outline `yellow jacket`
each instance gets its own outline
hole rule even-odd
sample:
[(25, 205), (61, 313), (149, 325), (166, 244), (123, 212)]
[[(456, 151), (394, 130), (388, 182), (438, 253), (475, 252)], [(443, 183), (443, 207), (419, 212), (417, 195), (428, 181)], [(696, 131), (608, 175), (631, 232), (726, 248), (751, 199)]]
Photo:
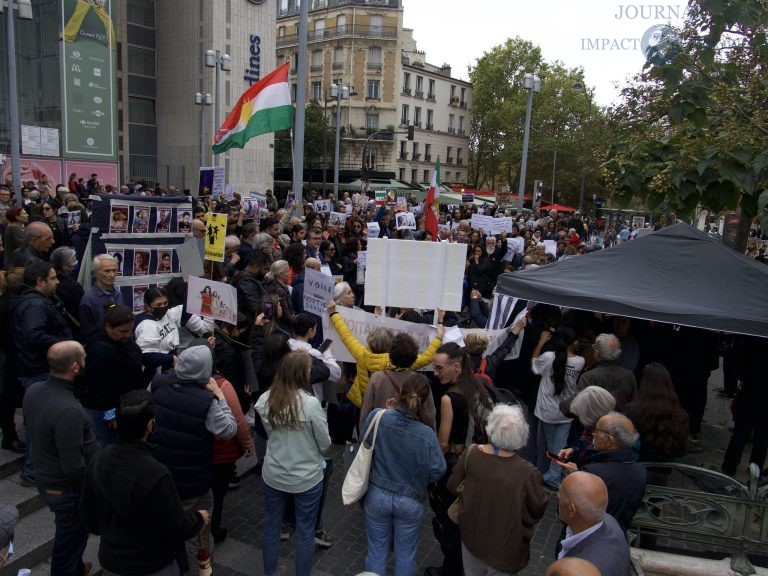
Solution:
[[(368, 386), (370, 375), (375, 372), (385, 370), (390, 364), (389, 353), (372, 353), (370, 349), (359, 342), (346, 325), (342, 316), (337, 313), (329, 316), (334, 327), (339, 334), (343, 343), (357, 362), (357, 375), (347, 395), (348, 399), (356, 406), (360, 408)], [(440, 338), (435, 337), (426, 350), (419, 355), (410, 369), (417, 370), (431, 364), (435, 352), (442, 342)]]

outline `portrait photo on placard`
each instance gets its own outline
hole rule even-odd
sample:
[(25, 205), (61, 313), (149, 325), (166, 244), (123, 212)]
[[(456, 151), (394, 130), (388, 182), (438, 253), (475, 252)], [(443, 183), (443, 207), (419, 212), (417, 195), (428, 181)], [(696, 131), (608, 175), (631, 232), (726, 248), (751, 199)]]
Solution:
[(144, 295), (150, 286), (146, 285), (136, 285), (132, 287), (132, 305), (133, 313), (136, 314), (140, 313), (144, 311)]
[(123, 276), (124, 249), (111, 248), (106, 250), (108, 254), (114, 257), (117, 263), (117, 276)]
[(158, 274), (167, 274), (173, 272), (173, 268), (172, 264), (173, 260), (171, 250), (157, 250), (157, 261), (155, 273)]
[(258, 200), (254, 197), (247, 197), (243, 199), (244, 220), (255, 220), (258, 218), (259, 210), (259, 205)]
[(171, 229), (172, 209), (170, 208), (157, 208), (157, 219), (155, 225), (155, 233), (169, 233)]
[(110, 225), (110, 233), (126, 233), (128, 230), (129, 210), (128, 206), (122, 205), (113, 205), (111, 206)]
[(402, 212), (396, 214), (396, 222), (397, 230), (415, 230), (416, 226), (415, 215), (410, 212)]
[(133, 219), (131, 229), (132, 233), (148, 233), (149, 221), (151, 210), (149, 206), (133, 206)]
[(146, 275), (149, 273), (150, 255), (151, 254), (149, 250), (134, 250), (133, 257), (133, 275), (136, 276)]
[(347, 217), (346, 213), (331, 212), (329, 217), (328, 224), (332, 226), (344, 227)]
[(192, 233), (192, 214), (190, 209), (177, 209), (177, 217), (178, 227), (177, 229), (179, 233)]
[(315, 212), (320, 213), (331, 213), (331, 201), (327, 199), (322, 199), (320, 200), (315, 200), (314, 202)]

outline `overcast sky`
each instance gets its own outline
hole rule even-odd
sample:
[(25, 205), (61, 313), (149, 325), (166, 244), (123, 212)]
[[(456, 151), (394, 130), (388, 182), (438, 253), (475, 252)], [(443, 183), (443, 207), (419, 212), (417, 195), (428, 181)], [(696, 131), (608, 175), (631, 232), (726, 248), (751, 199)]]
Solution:
[(560, 60), (568, 68), (583, 66), (587, 85), (595, 90), (596, 104), (608, 105), (616, 100), (619, 90), (614, 84), (623, 85), (628, 78), (641, 70), (645, 60), (640, 46), (643, 35), (651, 27), (658, 24), (681, 25), (687, 0), (659, 0), (655, 3), (634, 4), (623, 0), (497, 0), (404, 0), (404, 27), (413, 29), (418, 49), (426, 52), (427, 62), (438, 65), (450, 63), (453, 76), (468, 80), (468, 67), (486, 52), (510, 38), (519, 36), (541, 47), (544, 59), (548, 61)]

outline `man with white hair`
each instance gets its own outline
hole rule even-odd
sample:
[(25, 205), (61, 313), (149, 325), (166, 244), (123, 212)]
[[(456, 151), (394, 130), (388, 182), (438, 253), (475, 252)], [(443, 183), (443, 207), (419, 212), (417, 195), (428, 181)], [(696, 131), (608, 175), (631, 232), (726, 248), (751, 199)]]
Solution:
[(79, 312), (81, 334), (84, 343), (91, 341), (98, 333), (100, 325), (105, 313), (106, 306), (112, 304), (125, 304), (121, 291), (115, 288), (115, 282), (118, 271), (118, 264), (116, 259), (108, 254), (101, 254), (94, 257), (92, 265), (92, 271), (94, 282), (93, 286), (85, 293), (81, 301)]
[(605, 484), (598, 476), (585, 472), (574, 472), (566, 477), (561, 484), (559, 491), (559, 517), (567, 526), (565, 538), (561, 542), (558, 558), (579, 558), (587, 560), (596, 566), (602, 576), (625, 576), (630, 573), (630, 558), (629, 549), (625, 536), (615, 519), (606, 512), (608, 501), (608, 494)]
[(621, 347), (618, 339), (615, 335), (603, 333), (598, 336), (593, 347), (597, 355), (597, 362), (582, 374), (578, 382), (577, 390), (580, 391), (589, 386), (599, 386), (611, 392), (616, 399), (616, 409), (621, 411), (625, 405), (635, 398), (637, 391), (637, 385), (634, 373), (616, 364), (621, 354)]

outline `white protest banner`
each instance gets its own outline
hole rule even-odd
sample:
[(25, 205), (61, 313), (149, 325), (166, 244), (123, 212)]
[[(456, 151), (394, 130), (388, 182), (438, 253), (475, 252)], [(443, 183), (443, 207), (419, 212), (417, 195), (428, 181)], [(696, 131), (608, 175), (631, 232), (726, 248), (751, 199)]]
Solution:
[(367, 224), (368, 234), (368, 238), (378, 238), (380, 233), (380, 227), (378, 222), (368, 222)]
[(473, 214), (470, 222), (472, 230), (477, 230), (481, 229), (487, 233), (491, 233), (494, 218), (492, 216), (488, 216), (477, 214)]
[(523, 254), (525, 241), (523, 237), (518, 236), (513, 238), (508, 237), (506, 240), (508, 250), (507, 251), (503, 259), (506, 261), (511, 262), (515, 254)]
[(557, 255), (556, 251), (557, 245), (557, 241), (553, 240), (544, 240), (543, 243), (545, 247), (545, 253), (551, 254), (555, 256)]
[(332, 272), (329, 265), (321, 265), (321, 273), (327, 276), (332, 276)]
[(374, 305), (457, 311), (461, 310), (461, 305), (466, 256), (466, 245), (402, 240), (369, 239), (367, 244), (368, 260), (365, 287), (365, 304)]
[(225, 192), (224, 195), (227, 201), (232, 200), (233, 196), (233, 188), (231, 184), (227, 184), (225, 188)]
[(225, 191), (225, 166), (214, 166), (213, 169), (213, 175), (212, 196), (220, 196), (224, 195)]
[[(395, 333), (402, 332), (407, 333), (413, 337), (416, 342), (421, 353), (429, 346), (436, 333), (435, 328), (427, 324), (420, 324), (408, 322), (369, 313), (362, 310), (337, 306), (337, 310), (352, 334), (362, 344), (366, 343), (368, 335), (376, 328), (383, 327)], [(489, 348), (491, 352), (504, 342), (508, 333), (506, 329), (489, 331), (481, 329), (446, 329), (446, 334), (442, 342), (453, 341), (463, 344), (466, 335), (472, 332), (482, 332), (490, 337)], [(333, 350), (336, 360), (347, 362), (356, 362), (344, 345), (340, 336), (331, 323), (328, 314), (322, 316), (323, 334), (334, 341)]]
[(502, 217), (500, 218), (494, 218), (492, 222), (491, 234), (511, 233), (513, 224), (513, 217)]
[(186, 306), (186, 311), (191, 314), (226, 322), (233, 325), (237, 324), (237, 293), (236, 288), (228, 284), (194, 276), (189, 276), (188, 281), (188, 288)]
[(333, 298), (333, 291), (335, 283), (333, 277), (308, 268), (305, 270), (303, 303), (305, 311), (320, 316), (322, 316), (326, 308), (326, 304)]
[[(413, 337), (417, 344), (420, 352), (425, 351), (435, 334), (435, 329), (429, 325), (412, 323), (368, 313), (362, 310), (337, 306), (336, 309), (344, 320), (347, 326), (357, 340), (363, 344), (367, 341), (368, 334), (376, 328), (381, 327), (388, 329), (396, 333), (402, 332), (407, 333)], [(355, 362), (354, 358), (343, 344), (340, 335), (333, 327), (327, 314), (323, 314), (323, 333), (325, 337), (333, 340), (333, 350), (334, 356), (338, 361)]]
[(314, 203), (315, 212), (320, 213), (331, 213), (331, 201), (328, 199), (322, 199), (320, 200), (315, 200)]
[(203, 255), (200, 249), (203, 243), (202, 239), (198, 239), (190, 236), (185, 238), (184, 243), (180, 245), (176, 245), (175, 248), (180, 263), (180, 267), (185, 281), (191, 276), (203, 276), (204, 271), (203, 264)]

